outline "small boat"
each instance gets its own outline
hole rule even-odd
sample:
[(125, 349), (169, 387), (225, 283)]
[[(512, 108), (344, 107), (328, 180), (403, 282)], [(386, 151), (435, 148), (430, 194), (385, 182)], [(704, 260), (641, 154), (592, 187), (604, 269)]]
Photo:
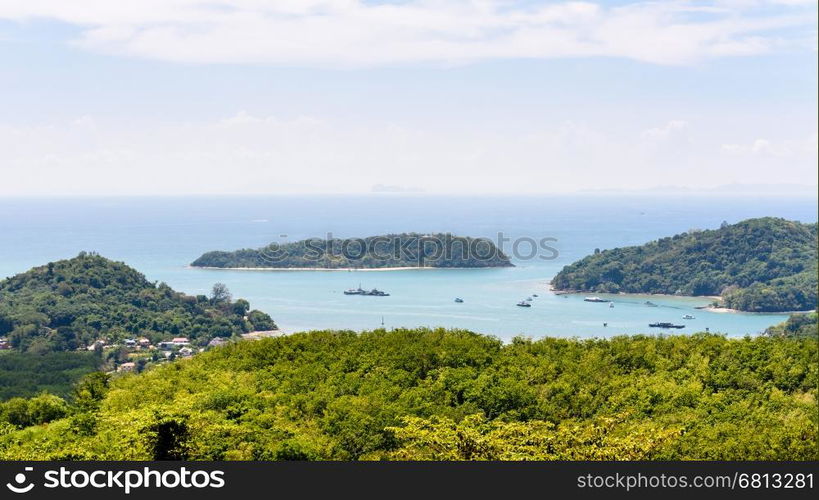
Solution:
[(538, 296), (540, 295), (536, 294), (531, 295), (534, 297), (540, 297)]
[(531, 303), (525, 301), (521, 301), (516, 304), (516, 305), (520, 307), (531, 307)]
[(454, 302), (459, 303), (463, 303), (464, 301), (463, 299), (456, 297), (454, 300)]
[(528, 301), (526, 302), (530, 302), (534, 299), (532, 297), (528, 297), (524, 300)]
[(681, 329), (685, 327), (685, 325), (678, 325), (668, 322), (657, 322), (655, 323), (651, 323), (650, 322), (649, 327), (656, 328), (668, 328)]
[(682, 315), (682, 319), (691, 320), (695, 319), (694, 315), (686, 314), (683, 317)]
[(593, 297), (588, 297), (584, 298), (584, 301), (588, 302), (603, 303), (607, 303), (612, 301), (609, 300), (600, 298), (600, 297), (595, 296)]
[(342, 292), (346, 295), (352, 295), (375, 296), (389, 296), (390, 294), (380, 290), (374, 288), (368, 291), (363, 289), (360, 286), (356, 289), (349, 289)]
[(607, 327), (607, 322), (604, 322), (603, 325), (605, 327)]
[(650, 301), (647, 301), (643, 304), (650, 307), (658, 307), (657, 304), (654, 303)]
[(610, 303), (609, 306), (609, 308), (614, 308), (614, 304), (612, 303)]

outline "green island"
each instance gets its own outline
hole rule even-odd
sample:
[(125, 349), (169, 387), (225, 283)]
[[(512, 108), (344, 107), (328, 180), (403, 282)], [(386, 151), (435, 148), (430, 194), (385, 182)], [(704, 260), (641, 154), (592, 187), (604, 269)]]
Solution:
[(68, 399), (44, 393), (29, 399), (15, 398), (0, 404), (0, 457), (5, 460), (686, 460), (817, 460), (817, 347), (815, 316), (812, 338), (758, 336), (735, 339), (704, 333), (687, 336), (626, 336), (607, 339), (517, 338), (505, 344), (495, 338), (460, 330), (426, 329), (375, 330), (367, 332), (319, 331), (227, 344), (185, 360), (156, 366), (138, 374), (91, 374), (78, 383)]
[(141, 273), (120, 262), (115, 262), (94, 254), (83, 252), (75, 258), (53, 262), (0, 281), (0, 398), (30, 395), (42, 390), (61, 395), (69, 394), (72, 383), (85, 374), (98, 369), (113, 370), (123, 366), (140, 372), (147, 364), (163, 361), (180, 353), (187, 355), (217, 339), (235, 338), (247, 332), (276, 330), (276, 325), (266, 313), (250, 309), (250, 304), (242, 299), (233, 301), (227, 288), (220, 284), (215, 285), (211, 296), (192, 296), (177, 292), (165, 284), (149, 282)]
[(724, 224), (716, 230), (693, 230), (642, 245), (599, 251), (563, 268), (553, 279), (552, 286), (555, 290), (582, 292), (616, 293), (667, 294), (695, 296), (720, 296), (719, 306), (747, 312), (785, 312), (814, 310), (817, 306), (817, 224), (805, 224), (778, 218), (767, 217), (747, 220), (732, 225)]
[(464, 268), (509, 267), (513, 266), (508, 257), (489, 239), (457, 236), (446, 233), (425, 234), (413, 233), (402, 233), (347, 239), (330, 238), (326, 239), (312, 238), (290, 243), (273, 244), (257, 249), (244, 249), (233, 251), (209, 251), (192, 262), (191, 267), (218, 268), (275, 269), (363, 269), (396, 268)]

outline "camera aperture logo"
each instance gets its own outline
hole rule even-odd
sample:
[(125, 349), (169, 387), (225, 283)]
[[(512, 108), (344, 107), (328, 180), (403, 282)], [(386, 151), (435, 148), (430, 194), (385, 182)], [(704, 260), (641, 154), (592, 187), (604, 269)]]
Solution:
[[(109, 488), (122, 490), (125, 494), (129, 494), (132, 490), (140, 488), (194, 488), (198, 489), (207, 488), (221, 488), (225, 485), (224, 472), (219, 470), (210, 471), (200, 470), (192, 470), (182, 467), (178, 470), (154, 470), (149, 467), (145, 467), (140, 470), (70, 470), (64, 466), (58, 469), (46, 470), (43, 474), (42, 486), (46, 488), (75, 488), (79, 489), (88, 488)], [(10, 491), (20, 494), (27, 493), (35, 487), (35, 483), (24, 473), (17, 473), (14, 477), (14, 482), (5, 484)], [(34, 467), (25, 467), (25, 472), (32, 472)]]

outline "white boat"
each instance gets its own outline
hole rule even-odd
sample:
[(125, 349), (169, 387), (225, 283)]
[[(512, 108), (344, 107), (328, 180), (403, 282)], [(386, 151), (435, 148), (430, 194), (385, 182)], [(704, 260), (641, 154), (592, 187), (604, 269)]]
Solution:
[(610, 300), (599, 298), (601, 297), (594, 296), (592, 297), (588, 297), (584, 298), (584, 301), (589, 302), (604, 303), (611, 302)]
[(682, 319), (690, 320), (695, 319), (694, 315), (686, 314), (683, 317), (682, 315)]

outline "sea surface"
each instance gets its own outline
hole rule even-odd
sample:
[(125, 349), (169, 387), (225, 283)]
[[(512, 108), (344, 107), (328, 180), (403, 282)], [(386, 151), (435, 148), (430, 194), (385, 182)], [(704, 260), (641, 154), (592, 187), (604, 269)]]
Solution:
[[(557, 296), (548, 291), (548, 281), (564, 266), (596, 250), (643, 243), (691, 229), (717, 228), (724, 220), (731, 224), (750, 217), (775, 216), (807, 222), (817, 221), (817, 198), (782, 198), (596, 195), (527, 197), (457, 197), (387, 194), (362, 196), (333, 196), (74, 198), (48, 199), (0, 198), (0, 278), (89, 250), (135, 267), (149, 278), (190, 294), (207, 294), (215, 282), (225, 282), (235, 297), (248, 299), (253, 307), (269, 313), (286, 332), (324, 328), (360, 330), (378, 328), (437, 326), (464, 328), (509, 340), (518, 334), (535, 338), (543, 336), (590, 337), (661, 332), (647, 327), (649, 322), (664, 321), (685, 324), (684, 333), (708, 330), (735, 336), (756, 334), (787, 317), (779, 314), (716, 313), (694, 309), (710, 302), (704, 298), (612, 296), (613, 304), (583, 302), (583, 296)], [(205, 251), (260, 247), (272, 242), (290, 242), (309, 237), (359, 237), (398, 232), (444, 232), (498, 240), (499, 233), (509, 240), (504, 249), (511, 254), (513, 241), (520, 241), (514, 268), (483, 269), (373, 271), (251, 271), (191, 269), (187, 265)], [(389, 291), (390, 297), (344, 296), (342, 291), (359, 286)], [(554, 249), (531, 257), (531, 239), (555, 238), (547, 244)], [(531, 308), (516, 307), (516, 302), (534, 295)], [(695, 320), (682, 320), (684, 314), (694, 314)], [(660, 307), (645, 306), (648, 299)]]

